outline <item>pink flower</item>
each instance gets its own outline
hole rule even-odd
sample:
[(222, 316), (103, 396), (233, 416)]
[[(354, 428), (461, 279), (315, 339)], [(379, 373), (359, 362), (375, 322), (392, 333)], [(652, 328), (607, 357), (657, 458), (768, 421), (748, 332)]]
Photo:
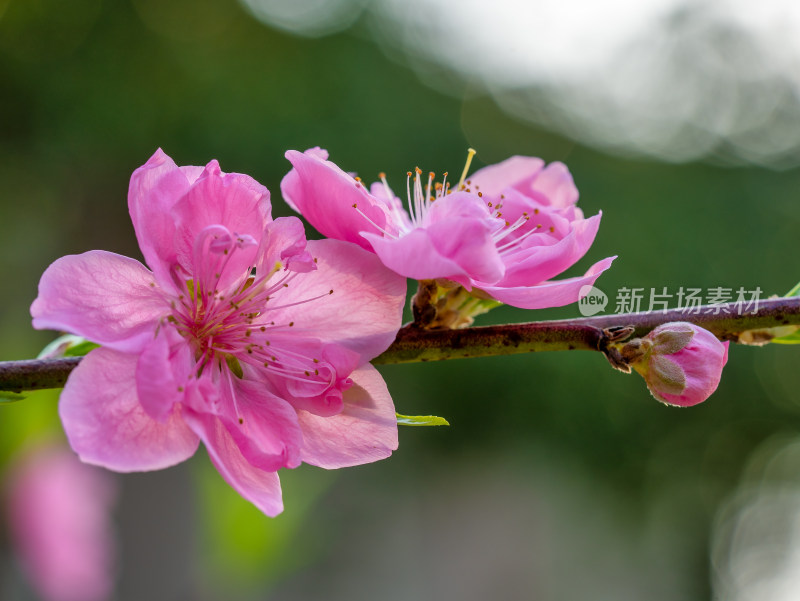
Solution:
[(551, 280), (583, 257), (594, 241), (600, 224), (601, 213), (587, 219), (577, 206), (578, 192), (570, 173), (564, 163), (554, 162), (545, 167), (544, 160), (533, 157), (514, 156), (501, 163), (483, 168), (470, 177), (468, 185), (481, 195), (496, 217), (505, 220), (498, 234), (498, 246), (505, 269), (503, 277), (496, 282), (479, 285), (490, 296), (506, 304), (528, 309), (534, 309), (566, 305), (578, 301), (581, 287), (593, 284), (602, 272), (609, 268), (615, 257), (606, 258), (592, 265), (584, 275), (557, 281)]
[(281, 190), (286, 201), (324, 235), (352, 242), (376, 253), (384, 264), (401, 275), (419, 280), (448, 280), (475, 292), (481, 298), (490, 297), (515, 306), (532, 309), (565, 305), (578, 300), (580, 287), (592, 284), (611, 263), (614, 257), (595, 263), (584, 276), (558, 281), (549, 281), (580, 259), (592, 244), (599, 226), (600, 214), (586, 220), (575, 204), (579, 195), (564, 164), (554, 163), (545, 168), (542, 159), (516, 156), (502, 163), (482, 169), (451, 191), (448, 181), (435, 185), (432, 172), (423, 186), (421, 170), (407, 174), (408, 213), (388, 185), (384, 176), (367, 190), (362, 183), (327, 160), (327, 152), (316, 147), (305, 152), (289, 151), (285, 155), (294, 167), (282, 181)]
[[(643, 376), (650, 391), (655, 398), (667, 404), (679, 406), (691, 406), (704, 401), (715, 391), (720, 381), (722, 370), (727, 361), (728, 342), (723, 343), (707, 330), (687, 322), (672, 322), (657, 327), (642, 339), (636, 339), (627, 344), (627, 354), (631, 359), (630, 366)], [(626, 348), (621, 351), (626, 356)]]
[(71, 331), (103, 346), (89, 353), (69, 378), (61, 397), (60, 414), (70, 443), (84, 461), (122, 472), (161, 469), (189, 458), (202, 439), (215, 466), (231, 486), (271, 517), (283, 510), (277, 470), (304, 462), (330, 469), (384, 459), (398, 444), (393, 402), (380, 375), (367, 362), (389, 346), (400, 326), (406, 282), (382, 267), (374, 256), (350, 244), (336, 241), (306, 242), (302, 225), (296, 218), (270, 219), (269, 191), (246, 175), (221, 173), (216, 160), (203, 167), (178, 167), (160, 149), (130, 180), (129, 209), (143, 255), (152, 271), (132, 259), (99, 250), (59, 259), (44, 272), (32, 310), (34, 327)]
[(111, 597), (113, 581), (114, 547), (109, 513), (115, 496), (115, 486), (107, 473), (83, 464), (68, 450), (52, 447), (39, 449), (21, 459), (13, 468), (8, 484), (8, 514), (12, 541), (22, 566), (35, 590), (46, 601), (98, 601)]

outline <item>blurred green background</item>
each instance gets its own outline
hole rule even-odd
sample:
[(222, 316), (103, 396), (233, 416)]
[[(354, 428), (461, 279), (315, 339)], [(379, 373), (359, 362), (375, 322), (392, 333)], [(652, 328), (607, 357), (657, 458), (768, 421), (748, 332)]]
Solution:
[[(451, 599), (622, 600), (800, 599), (800, 441), (800, 346), (732, 348), (721, 386), (707, 403), (689, 410), (669, 409), (652, 400), (640, 378), (612, 371), (601, 356), (587, 353), (545, 354), (382, 368), (400, 413), (444, 415), (451, 428), (404, 428), (397, 453), (388, 461), (334, 473), (305, 467), (282, 475), (286, 513), (274, 520), (266, 519), (225, 486), (202, 451), (188, 464), (158, 473), (118, 476), (122, 493), (116, 514), (120, 555), (117, 600), (297, 599), (362, 600)], [(35, 356), (54, 334), (31, 331), (28, 311), (41, 272), (59, 256), (98, 248), (140, 258), (127, 213), (126, 197), (129, 175), (160, 146), (180, 164), (203, 164), (216, 157), (224, 170), (248, 173), (272, 190), (274, 216), (291, 214), (280, 198), (279, 182), (288, 169), (284, 151), (322, 145), (339, 165), (371, 181), (382, 170), (397, 187), (410, 167), (458, 173), (470, 145), (478, 150), (477, 167), (521, 153), (567, 162), (580, 191), (585, 214), (604, 213), (598, 241), (570, 276), (609, 254), (620, 258), (596, 284), (613, 299), (621, 287), (761, 288), (765, 295), (786, 293), (800, 278), (797, 262), (800, 170), (747, 165), (721, 166), (712, 152), (699, 161), (679, 164), (602, 152), (558, 133), (557, 124), (521, 122), (505, 113), (487, 90), (439, 69), (435, 89), (424, 85), (398, 48), (382, 44), (373, 22), (360, 8), (326, 36), (295, 35), (258, 20), (235, 0), (70, 0), (0, 0), (0, 361)], [(41, 393), (25, 402), (0, 408), (0, 460), (43, 437), (59, 436), (54, 393)], [(0, 599), (33, 599), (6, 543), (0, 556)], [(579, 317), (576, 306), (539, 312), (499, 308), (480, 323)]]

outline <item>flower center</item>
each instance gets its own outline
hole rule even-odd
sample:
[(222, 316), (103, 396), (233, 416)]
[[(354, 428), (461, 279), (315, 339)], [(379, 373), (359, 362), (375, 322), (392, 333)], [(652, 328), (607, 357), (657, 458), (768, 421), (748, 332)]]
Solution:
[[(352, 207), (371, 225), (386, 237), (395, 240), (407, 234), (416, 228), (428, 226), (430, 222), (430, 209), (435, 201), (452, 192), (450, 185), (447, 181), (448, 172), (444, 172), (442, 182), (435, 182), (435, 172), (429, 172), (427, 182), (423, 185), (421, 169), (417, 166), (413, 172), (407, 172), (406, 190), (407, 194), (407, 213), (403, 211), (400, 203), (389, 186), (385, 173), (381, 172), (379, 177), (383, 185), (383, 196), (375, 206), (381, 209), (387, 218), (387, 223), (395, 227), (391, 229), (381, 227), (354, 203)], [(456, 190), (471, 192), (468, 188), (469, 182), (465, 180), (473, 158), (477, 152), (470, 147), (464, 168)], [(357, 186), (362, 186), (361, 178), (356, 177)]]
[[(249, 236), (237, 236), (221, 226), (210, 226), (202, 231), (195, 240), (192, 270), (193, 278), (184, 279), (186, 292), (173, 302), (173, 313), (169, 319), (193, 347), (198, 376), (211, 367), (242, 379), (245, 367), (293, 382), (291, 386), (306, 395), (319, 394), (336, 382), (335, 371), (319, 356), (314, 356), (320, 345), (312, 341), (305, 343), (295, 334), (295, 322), (279, 323), (281, 310), (321, 299), (335, 291), (294, 302), (274, 304), (298, 273), (287, 268), (280, 262), (259, 269), (258, 243)], [(232, 269), (240, 272), (229, 273)]]

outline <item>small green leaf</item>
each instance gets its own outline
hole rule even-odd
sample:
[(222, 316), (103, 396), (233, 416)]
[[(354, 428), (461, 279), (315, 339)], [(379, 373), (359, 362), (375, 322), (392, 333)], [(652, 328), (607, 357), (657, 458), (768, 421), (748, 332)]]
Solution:
[(100, 346), (82, 337), (70, 334), (66, 334), (53, 341), (44, 348), (38, 355), (38, 359), (48, 359), (64, 357), (84, 356), (94, 349)]
[(424, 416), (409, 416), (396, 413), (396, 416), (398, 425), (415, 426), (450, 426), (449, 422), (444, 418), (432, 415)]
[(785, 297), (789, 297), (800, 296), (800, 282), (792, 288), (785, 296)]
[(800, 344), (800, 331), (781, 337), (772, 339), (771, 342), (781, 344)]
[(0, 404), (4, 404), (17, 402), (25, 399), (27, 397), (25, 395), (14, 392), (8, 391), (0, 391)]

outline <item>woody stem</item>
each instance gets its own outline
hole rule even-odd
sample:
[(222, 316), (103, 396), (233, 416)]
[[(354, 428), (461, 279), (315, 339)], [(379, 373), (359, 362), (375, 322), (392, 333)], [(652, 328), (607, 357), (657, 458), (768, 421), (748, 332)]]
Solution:
[[(604, 351), (610, 330), (631, 326), (634, 336), (642, 336), (660, 324), (677, 321), (688, 321), (706, 329), (722, 340), (742, 343), (769, 342), (771, 333), (759, 331), (782, 326), (800, 326), (800, 297), (761, 300), (756, 311), (743, 314), (741, 302), (692, 308), (691, 313), (683, 309), (610, 315), (566, 320), (501, 325), (452, 330), (425, 330), (410, 324), (400, 329), (394, 342), (384, 353), (373, 360), (374, 364), (395, 364), (559, 350), (583, 350)], [(62, 387), (71, 371), (80, 363), (80, 357), (69, 358), (0, 362), (0, 391), (18, 391)]]

